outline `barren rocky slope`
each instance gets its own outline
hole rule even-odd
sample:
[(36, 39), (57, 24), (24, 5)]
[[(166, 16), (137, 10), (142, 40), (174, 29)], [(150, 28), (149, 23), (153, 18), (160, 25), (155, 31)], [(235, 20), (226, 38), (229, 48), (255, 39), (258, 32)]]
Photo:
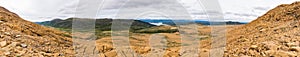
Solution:
[(0, 7), (0, 56), (7, 56), (11, 57), (16, 56), (22, 56), (27, 57), (36, 56), (40, 57), (45, 56), (52, 56), (50, 57), (57, 56), (62, 56), (71, 57), (74, 55), (71, 38), (70, 39), (70, 35), (60, 31), (51, 29), (44, 27), (41, 26), (31, 22), (24, 20), (14, 13), (13, 13), (2, 7)]
[(235, 29), (228, 32), (227, 39), (228, 37), (227, 46), (227, 50), (225, 53), (225, 57), (237, 57), (241, 56), (262, 57), (299, 57), (300, 55), (300, 25), (300, 2), (296, 2), (291, 4), (286, 4), (278, 6), (257, 19), (246, 25)]
[[(142, 56), (153, 56), (174, 57), (180, 57), (178, 56), (189, 57), (194, 55), (184, 53), (180, 54), (181, 44), (181, 37), (178, 31), (175, 33), (157, 33), (160, 35), (156, 35), (145, 33), (131, 33), (129, 38), (132, 49), (137, 53)], [(199, 47), (200, 47), (199, 55), (202, 57), (208, 57), (209, 55), (210, 46), (211, 42), (210, 42), (211, 40), (209, 35), (211, 31), (211, 26), (207, 26), (199, 25), (199, 29), (198, 27), (199, 33), (199, 38), (197, 38), (200, 42), (198, 43), (200, 43)], [(104, 37), (97, 40), (97, 47), (100, 53), (100, 57), (112, 57), (117, 56), (115, 49), (113, 46), (112, 38), (110, 37)], [(157, 46), (161, 45), (157, 43), (166, 44), (167, 48), (151, 48), (150, 44), (154, 46), (159, 45)], [(227, 26), (227, 29), (230, 30), (240, 26), (241, 25), (231, 25)], [(160, 38), (166, 38), (167, 40), (167, 42), (162, 42), (158, 40), (156, 40)], [(186, 32), (191, 32), (195, 30), (189, 29), (191, 30), (187, 29)], [(124, 55), (130, 55), (133, 53), (124, 53)], [(149, 39), (153, 39), (158, 41), (152, 41), (152, 44)], [(182, 50), (182, 51), (186, 52), (190, 52), (187, 50)], [(187, 25), (184, 26), (192, 27), (193, 26)], [(184, 42), (188, 42), (188, 43), (190, 42), (186, 41)], [(164, 27), (159, 27), (162, 28)]]

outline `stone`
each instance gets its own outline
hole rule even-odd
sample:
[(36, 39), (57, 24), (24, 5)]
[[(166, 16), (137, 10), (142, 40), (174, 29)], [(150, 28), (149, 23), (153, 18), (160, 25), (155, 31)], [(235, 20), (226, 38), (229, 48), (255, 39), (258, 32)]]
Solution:
[(44, 57), (44, 55), (42, 54), (37, 54), (36, 53), (37, 57)]
[(298, 44), (296, 43), (287, 43), (286, 45), (290, 47), (298, 46)]
[(0, 46), (3, 47), (7, 45), (7, 41), (2, 41), (1, 43), (0, 41)]
[(277, 45), (273, 42), (263, 42), (264, 46), (265, 47), (271, 50), (276, 50), (282, 46), (278, 45)]
[(255, 49), (259, 46), (255, 45), (252, 45), (251, 44), (250, 49)]
[(106, 57), (116, 57), (117, 55), (118, 54), (114, 51), (108, 51), (110, 52), (106, 52), (104, 53)]
[(17, 35), (15, 36), (16, 38), (21, 37), (21, 35)]
[(4, 30), (0, 30), (2, 32), (6, 31)]
[(62, 54), (58, 53), (58, 56), (64, 56), (64, 54)]
[(297, 57), (297, 54), (296, 53), (288, 52), (286, 53), (290, 56), (288, 57)]
[(4, 32), (4, 34), (9, 35), (11, 34), (8, 32)]
[(256, 55), (256, 51), (252, 50), (251, 50), (247, 52), (251, 53), (249, 54), (252, 55)]
[(279, 51), (274, 55), (280, 57), (290, 56), (290, 54), (286, 52), (282, 51)]
[(17, 42), (13, 42), (9, 45), (12, 47), (15, 47), (16, 46), (20, 43)]
[(289, 49), (289, 51), (293, 51), (300, 52), (300, 47), (292, 47)]
[(145, 47), (144, 46), (143, 51), (151, 51), (151, 48), (149, 47)]
[(98, 54), (101, 56), (99, 57), (107, 57), (102, 53)]
[(268, 56), (263, 52), (260, 53), (260, 54), (265, 57), (266, 56)]
[(20, 50), (16, 51), (20, 54), (17, 55), (22, 55), (26, 53), (25, 51), (18, 51)]
[(7, 52), (7, 50), (2, 48), (1, 50), (0, 48), (0, 55), (4, 55), (5, 52)]
[(26, 48), (27, 48), (27, 45), (25, 44), (21, 44), (21, 47)]
[(6, 55), (12, 54), (9, 52), (4, 52), (5, 56)]
[(47, 56), (52, 56), (54, 54), (48, 53), (42, 53), (42, 55)]
[(0, 38), (4, 38), (4, 35), (0, 35)]
[(177, 27), (173, 27), (170, 29), (177, 29)]
[(76, 53), (72, 51), (74, 50), (66, 50), (66, 53), (70, 54), (74, 53)]
[(260, 32), (266, 31), (266, 29), (261, 29)]
[(166, 51), (167, 56), (172, 57), (179, 57), (179, 54), (176, 52), (169, 52), (167, 53)]
[[(203, 52), (208, 52), (210, 50), (206, 49), (202, 49)], [(224, 52), (225, 52), (225, 51), (224, 50)]]
[(240, 56), (243, 57), (250, 57), (252, 56), (245, 55)]
[(5, 22), (1, 21), (0, 20), (0, 24), (3, 24)]
[(181, 33), (177, 32), (173, 34), (179, 35)]
[(264, 53), (269, 55), (273, 55), (277, 52), (273, 50), (267, 50), (269, 51), (265, 51)]
[(11, 50), (12, 48), (8, 46), (1, 48), (3, 50)]

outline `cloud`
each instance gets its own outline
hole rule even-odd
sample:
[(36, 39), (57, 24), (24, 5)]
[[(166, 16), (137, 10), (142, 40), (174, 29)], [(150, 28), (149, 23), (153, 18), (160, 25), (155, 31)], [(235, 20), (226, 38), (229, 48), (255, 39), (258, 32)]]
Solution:
[(193, 12), (190, 14), (195, 15), (201, 15), (214, 14), (223, 14), (221, 12), (217, 11), (206, 11), (204, 12)]
[[(118, 9), (122, 7), (123, 8), (142, 8), (146, 7), (155, 8), (160, 8), (160, 6), (165, 6), (172, 5), (178, 2), (175, 0), (105, 0), (103, 9)], [(124, 6), (125, 5), (127, 6)]]
[[(129, 17), (130, 16), (136, 16), (140, 18), (144, 18), (139, 16), (139, 15), (148, 14), (158, 14), (156, 13), (168, 14), (169, 17), (173, 17), (177, 16), (179, 18), (188, 13), (185, 7), (178, 2), (179, 1), (173, 0), (130, 0), (126, 1), (114, 2), (112, 2), (117, 0), (112, 0), (114, 1), (105, 1), (103, 5), (105, 6), (99, 11), (101, 11), (99, 15), (102, 15), (110, 13), (108, 12), (104, 12), (107, 11), (112, 10), (116, 10), (115, 15), (120, 15), (113, 18), (121, 18), (128, 19), (132, 19), (135, 17)], [(172, 13), (171, 15), (170, 13), (171, 11)], [(181, 14), (183, 15), (178, 15)], [(189, 16), (191, 15), (186, 15)], [(167, 13), (168, 11), (169, 13)], [(125, 16), (129, 16), (127, 17)]]
[[(240, 21), (249, 22), (253, 20), (254, 20), (260, 16), (261, 16), (271, 9), (276, 7), (277, 6), (281, 4), (289, 4), (294, 2), (297, 0), (250, 0), (246, 1), (238, 0), (219, 0), (223, 11), (225, 15), (225, 19), (232, 20), (236, 20)], [(239, 3), (234, 3), (234, 2), (238, 2)]]
[(69, 3), (67, 2), (74, 1), (76, 0), (4, 0), (0, 2), (0, 5), (10, 10), (11, 11), (16, 13), (23, 18), (30, 21), (41, 21), (50, 20), (52, 19), (46, 19), (40, 17), (56, 17), (61, 16), (59, 12), (60, 8), (61, 8), (65, 7), (63, 6)]
[(243, 13), (238, 13), (230, 12), (226, 12), (225, 15), (232, 15), (239, 16), (252, 17), (256, 17), (259, 16), (255, 14)]
[(268, 10), (271, 8), (269, 7), (255, 7), (252, 9), (257, 10), (264, 10), (262, 11)]

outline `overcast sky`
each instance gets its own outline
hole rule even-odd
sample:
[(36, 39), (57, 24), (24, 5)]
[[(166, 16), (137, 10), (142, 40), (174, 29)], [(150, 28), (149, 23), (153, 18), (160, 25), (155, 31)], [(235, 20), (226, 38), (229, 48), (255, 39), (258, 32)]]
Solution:
[[(101, 9), (98, 9), (98, 7), (86, 6), (80, 6), (83, 8), (79, 10), (83, 10), (86, 8), (91, 8), (100, 10), (102, 11), (97, 11), (98, 15), (94, 18), (115, 18), (118, 13), (119, 12), (121, 7), (123, 8), (123, 13), (129, 14), (127, 15), (134, 14), (132, 12), (144, 9), (154, 9), (167, 8), (171, 10), (175, 10), (180, 9), (183, 7), (173, 6), (173, 5), (177, 3), (180, 3), (180, 5), (184, 6), (184, 7), (193, 19), (201, 19), (206, 20), (208, 19), (206, 13), (210, 12), (203, 9), (203, 5), (196, 0), (131, 0), (131, 2), (126, 4), (127, 0), (106, 0), (102, 2), (104, 3), (95, 4), (97, 5), (101, 5)], [(53, 20), (51, 19), (59, 18), (66, 19), (64, 18), (74, 17), (75, 15), (76, 9), (78, 9), (79, 0), (1, 0), (0, 5), (6, 8), (11, 11), (16, 13), (22, 17), (23, 18), (27, 20), (35, 22)], [(225, 18), (225, 20), (234, 21), (249, 22), (253, 20), (267, 12), (269, 10), (281, 4), (287, 4), (295, 2), (297, 0), (219, 0), (220, 5)], [(154, 14), (150, 14), (146, 16), (143, 17), (148, 18), (164, 18), (159, 15)], [(91, 2), (95, 2), (91, 0), (87, 0), (89, 1), (87, 3)], [(121, 6), (125, 4), (128, 6)]]

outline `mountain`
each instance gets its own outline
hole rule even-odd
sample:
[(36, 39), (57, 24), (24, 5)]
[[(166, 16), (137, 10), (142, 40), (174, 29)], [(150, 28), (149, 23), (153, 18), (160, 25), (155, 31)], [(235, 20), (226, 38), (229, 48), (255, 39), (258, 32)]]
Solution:
[(240, 27), (232, 30), (228, 32), (227, 37), (228, 38), (227, 43), (227, 50), (225, 53), (225, 57), (245, 56), (254, 57), (299, 57), (300, 55), (300, 26), (300, 2), (294, 2), (296, 3), (289, 4), (285, 4), (278, 6), (275, 8), (267, 12), (267, 13), (246, 25)]
[[(59, 19), (55, 19), (51, 21), (39, 22), (37, 23), (39, 24), (47, 26), (55, 27), (56, 28), (71, 29), (72, 27), (72, 23), (73, 19), (83, 19), (81, 18), (69, 18), (65, 20)], [(134, 21), (133, 22), (131, 26), (131, 30), (138, 30), (146, 28), (154, 27), (156, 25), (153, 25), (149, 23), (137, 20), (125, 19), (114, 19), (114, 20), (118, 20), (122, 22), (129, 23), (130, 21)], [(110, 31), (111, 29), (112, 22), (113, 20), (111, 19), (96, 19), (95, 24), (96, 28), (95, 26), (96, 30), (105, 31)]]
[[(180, 25), (192, 24), (196, 23), (197, 24), (206, 25), (210, 25), (212, 22), (207, 21), (203, 20), (175, 20), (161, 19), (157, 20), (153, 19), (142, 19), (140, 20), (145, 22), (152, 23), (156, 23), (154, 24), (160, 23), (169, 25), (174, 26), (176, 25), (175, 22)], [(236, 25), (247, 24), (245, 23), (239, 22), (227, 21), (226, 24), (229, 25)]]
[(168, 25), (175, 26), (176, 25), (175, 22), (178, 24), (189, 24), (193, 22), (189, 20), (175, 20), (161, 19), (157, 20), (153, 19), (141, 19), (141, 21), (142, 21), (150, 23), (160, 23)]
[(27, 57), (31, 57), (35, 56), (40, 57), (47, 56), (51, 57), (60, 56), (71, 57), (75, 55), (74, 51), (73, 53), (72, 41), (71, 37), (69, 34), (56, 30), (44, 27), (39, 25), (25, 20), (20, 17), (16, 14), (11, 12), (3, 7), (0, 6), (0, 56), (17, 57), (22, 56)]

